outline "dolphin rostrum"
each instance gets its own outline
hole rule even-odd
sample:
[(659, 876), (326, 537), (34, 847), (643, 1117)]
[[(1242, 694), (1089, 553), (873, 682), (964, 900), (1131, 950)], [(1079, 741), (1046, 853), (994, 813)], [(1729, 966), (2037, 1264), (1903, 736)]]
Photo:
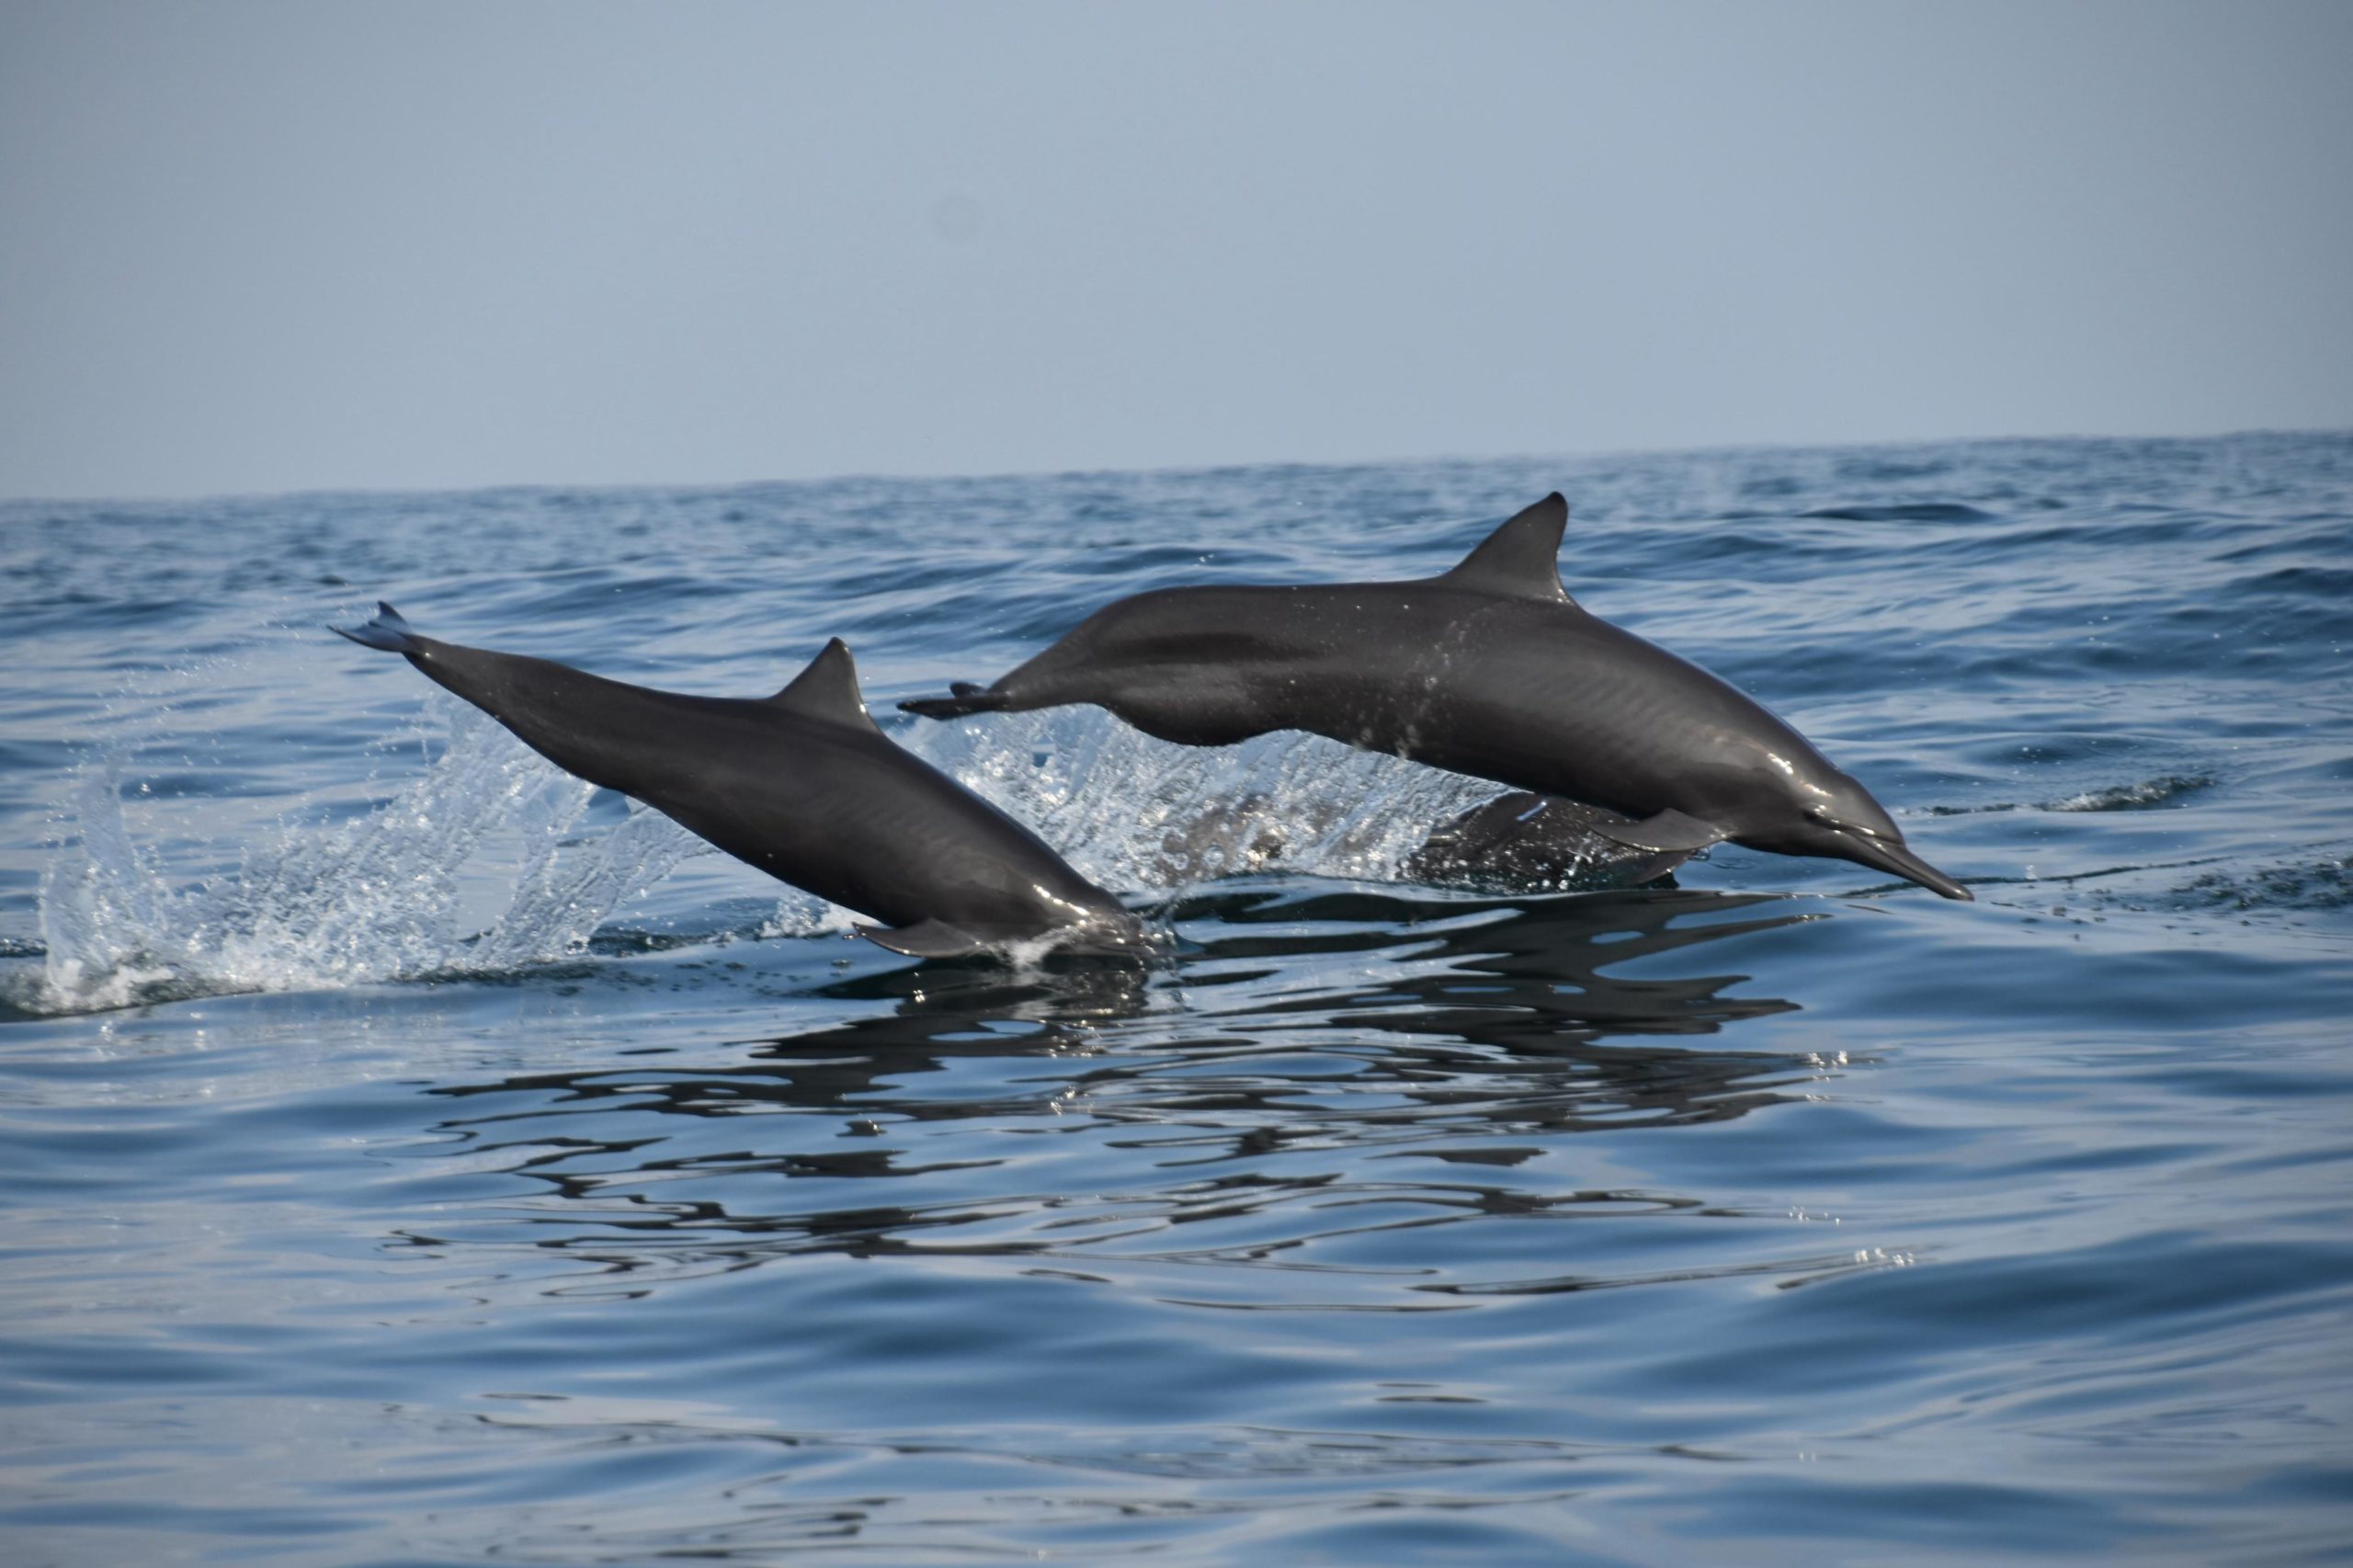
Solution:
[(1510, 518), (1452, 569), (1429, 580), (1369, 584), (1176, 587), (1146, 592), (1108, 606), (987, 688), (958, 683), (951, 697), (902, 702), (902, 709), (934, 718), (1091, 702), (1161, 740), (1197, 745), (1225, 745), (1273, 730), (1299, 730), (1634, 818), (1623, 825), (1595, 818), (1591, 829), (1636, 849), (1688, 854), (1724, 839), (1773, 853), (1846, 858), (1965, 901), (1973, 895), (1912, 853), (1891, 817), (1862, 786), (1765, 708), (1716, 676), (1583, 610), (1563, 590), (1556, 562), (1569, 507), (1557, 492)]
[(858, 931), (894, 952), (949, 958), (1050, 937), (1056, 951), (1142, 953), (1145, 945), (1140, 923), (1112, 897), (1080, 876), (1025, 826), (886, 738), (865, 710), (849, 649), (835, 639), (783, 689), (763, 699), (721, 699), (672, 693), (616, 682), (551, 661), (450, 644), (416, 634), (390, 605), (380, 604), (378, 616), (357, 629), (333, 629), (365, 646), (400, 653), (427, 676), (489, 714), (562, 770), (637, 799), (725, 852), (786, 882), (886, 924)]

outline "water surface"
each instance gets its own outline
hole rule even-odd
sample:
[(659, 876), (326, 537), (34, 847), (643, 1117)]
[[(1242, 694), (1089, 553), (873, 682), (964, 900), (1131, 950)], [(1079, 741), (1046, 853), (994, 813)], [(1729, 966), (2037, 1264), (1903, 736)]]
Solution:
[[(2323, 1562), (2353, 1545), (2353, 437), (2326, 434), (936, 481), (0, 506), (8, 681), (0, 710), (0, 1533), (11, 1562), (382, 1564), (809, 1560), (1462, 1562)], [(1111, 597), (1159, 585), (1425, 575), (1551, 487), (1574, 505), (1563, 572), (1586, 607), (1707, 665), (1784, 713), (1891, 805), (1920, 852), (1977, 892), (1963, 906), (1848, 865), (1720, 849), (1663, 887), (1417, 886), (1400, 871), (1425, 833), (1493, 788), (1289, 735), (1211, 753), (1161, 745), (1089, 710), (919, 725), (890, 702), (1002, 671)], [(405, 666), (327, 636), (383, 596), (424, 631), (692, 691), (763, 693), (841, 634), (887, 730), (1012, 811), (1178, 939), (1163, 968), (923, 966), (848, 938), (847, 920), (544, 766)]]

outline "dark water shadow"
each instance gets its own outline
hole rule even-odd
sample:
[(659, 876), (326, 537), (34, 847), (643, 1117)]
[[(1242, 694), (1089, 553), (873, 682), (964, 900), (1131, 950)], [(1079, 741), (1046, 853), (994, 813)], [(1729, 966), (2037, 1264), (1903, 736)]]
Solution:
[(478, 1083), (437, 1085), (431, 1093), (456, 1098), (517, 1094), (578, 1109), (603, 1102), (659, 1114), (737, 1117), (752, 1108), (801, 1112), (837, 1112), (874, 1103), (899, 1119), (990, 1115), (992, 1107), (1017, 1114), (1027, 1097), (1016, 1095), (1014, 1105), (963, 1099), (936, 1104), (896, 1089), (901, 1081), (947, 1070), (958, 1059), (1049, 1058), (1095, 1050), (1093, 1030), (1141, 1013), (1148, 999), (1148, 973), (1130, 963), (1084, 963), (1009, 977), (1002, 967), (950, 961), (861, 974), (811, 989), (810, 998), (881, 1005), (888, 1009), (803, 1032), (734, 1043), (751, 1048), (747, 1062), (675, 1070), (641, 1059), (627, 1068), (519, 1074)]
[[(1564, 1034), (1594, 1039), (1611, 1033), (1706, 1035), (1737, 1020), (1798, 1009), (1795, 1001), (1726, 996), (1725, 988), (1750, 978), (1740, 974), (1632, 979), (1605, 972), (1630, 962), (1825, 916), (1779, 896), (1656, 888), (1557, 897), (1475, 899), (1423, 897), (1359, 891), (1220, 893), (1179, 907), (1176, 918), (1212, 919), (1237, 934), (1214, 937), (1199, 945), (1201, 959), (1296, 960), (1305, 954), (1386, 949), (1422, 940), (1431, 945), (1362, 993), (1290, 1005), (1346, 1006), (1352, 1020), (1417, 1033), (1461, 1032), (1482, 1043), (1540, 1051)], [(1437, 1018), (1412, 1025), (1378, 1010), (1383, 997), (1436, 1010)], [(1324, 927), (1311, 935), (1262, 934), (1248, 927), (1304, 924)], [(1770, 905), (1756, 917), (1729, 919), (1736, 911)]]
[[(1339, 1215), (1351, 1205), (1409, 1206), (1422, 1223), (1498, 1214), (1661, 1212), (1702, 1203), (1676, 1194), (1532, 1190), (1515, 1168), (1563, 1137), (1597, 1130), (1719, 1123), (1789, 1098), (1783, 1085), (1819, 1075), (1811, 1057), (1706, 1042), (1739, 1021), (1791, 1010), (1796, 1003), (1730, 994), (1743, 977), (1677, 961), (1709, 943), (1814, 918), (1786, 901), (1693, 892), (1643, 892), (1514, 901), (1425, 898), (1357, 889), (1224, 889), (1173, 912), (1187, 930), (1211, 929), (1172, 975), (1102, 966), (1030, 974), (933, 965), (865, 973), (813, 989), (810, 1005), (870, 1007), (849, 1019), (736, 1046), (729, 1059), (672, 1065), (665, 1052), (620, 1066), (432, 1086), (456, 1111), (436, 1130), (478, 1169), (505, 1154), (508, 1174), (568, 1201), (502, 1221), (479, 1239), (529, 1240), (622, 1274), (693, 1260), (729, 1268), (790, 1253), (1016, 1255), (1066, 1261), (1270, 1264), (1361, 1222)], [(1346, 971), (1340, 984), (1313, 983), (1320, 962)]]

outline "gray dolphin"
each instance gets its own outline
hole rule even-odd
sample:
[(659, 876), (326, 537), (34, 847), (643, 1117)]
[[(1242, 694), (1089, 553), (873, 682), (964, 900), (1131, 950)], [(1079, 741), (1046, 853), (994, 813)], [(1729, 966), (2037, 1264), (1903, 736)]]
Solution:
[(892, 950), (921, 957), (957, 957), (1051, 936), (1056, 951), (1140, 954), (1146, 947), (1139, 922), (1114, 899), (1077, 874), (1027, 828), (885, 737), (864, 709), (849, 649), (835, 639), (783, 689), (763, 699), (720, 699), (671, 693), (612, 681), (548, 660), (453, 645), (416, 634), (390, 605), (380, 603), (378, 616), (357, 629), (332, 628), (362, 645), (401, 653), (427, 676), (489, 714), (561, 769), (639, 800), (725, 852), (788, 883), (886, 923), (890, 929), (859, 926), (859, 934)]
[[(1631, 827), (1631, 819), (1581, 802), (1513, 790), (1458, 813), (1435, 828), (1400, 864), (1404, 876), (1418, 881), (1483, 888), (1535, 886), (1588, 891), (1641, 885), (1663, 878), (1688, 857), (1687, 852), (1655, 852), (1630, 847), (1597, 831), (1597, 823)], [(1211, 802), (1162, 834), (1154, 868), (1169, 884), (1275, 868), (1293, 859), (1294, 835), (1313, 840), (1331, 831), (1351, 814), (1347, 801), (1309, 798), (1279, 812), (1270, 795), (1255, 792)]]
[(1563, 588), (1556, 562), (1569, 507), (1556, 492), (1506, 521), (1449, 572), (1421, 581), (1322, 585), (1180, 587), (1153, 591), (1112, 603), (987, 688), (958, 683), (951, 697), (903, 702), (902, 708), (931, 718), (1095, 703), (1151, 735), (1184, 744), (1224, 745), (1275, 730), (1301, 730), (1531, 791), (1598, 806), (1637, 821), (1588, 826), (1633, 848), (1686, 855), (1724, 839), (1769, 852), (1849, 859), (1965, 901), (1973, 895), (1912, 853), (1893, 820), (1866, 790), (1764, 707), (1712, 675), (1583, 610)]
[(1667, 876), (1692, 853), (1685, 850), (1657, 851), (1629, 846), (1610, 835), (1636, 826), (1631, 819), (1586, 803), (1515, 790), (1476, 805), (1438, 826), (1404, 863), (1404, 873), (1417, 881), (1480, 885), (1545, 883), (1592, 890), (1639, 886)]

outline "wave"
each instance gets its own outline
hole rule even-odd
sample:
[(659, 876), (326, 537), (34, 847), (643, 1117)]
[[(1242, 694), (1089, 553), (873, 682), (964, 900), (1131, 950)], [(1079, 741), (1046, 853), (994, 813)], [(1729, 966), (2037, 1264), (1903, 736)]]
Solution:
[(1943, 502), (1919, 502), (1880, 505), (1851, 505), (1810, 509), (1798, 514), (1806, 518), (1874, 522), (1886, 521), (1967, 522), (1997, 520), (1995, 515), (1964, 504)]
[(2353, 908), (2353, 862), (2341, 856), (2311, 860), (2216, 871), (2200, 875), (2177, 891), (2171, 902), (2178, 908), (2236, 913), (2272, 912), (2319, 912)]
[(1924, 808), (1925, 815), (1951, 816), (2006, 812), (2028, 809), (2057, 812), (2101, 812), (2152, 810), (2175, 803), (2186, 796), (2215, 787), (2217, 780), (2210, 775), (2165, 775), (2139, 781), (2093, 789), (2029, 805), (2018, 801), (1998, 801), (1964, 805), (1934, 805)]
[(2045, 803), (2041, 809), (2063, 812), (2094, 812), (2150, 810), (2174, 802), (2185, 796), (2211, 788), (2216, 780), (2205, 775), (2167, 775), (2139, 782), (2091, 790)]

